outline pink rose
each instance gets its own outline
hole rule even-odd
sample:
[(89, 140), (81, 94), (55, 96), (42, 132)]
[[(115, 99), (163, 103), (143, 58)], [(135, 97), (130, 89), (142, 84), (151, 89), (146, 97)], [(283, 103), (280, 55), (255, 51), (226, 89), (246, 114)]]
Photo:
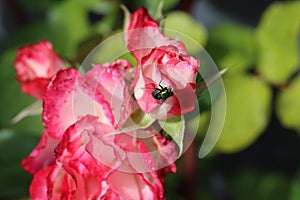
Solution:
[[(53, 51), (50, 43), (43, 41), (38, 44), (23, 48), (19, 51), (15, 64), (22, 90), (44, 101), (42, 119), (45, 129), (40, 142), (30, 155), (22, 161), (23, 168), (35, 176), (29, 188), (32, 199), (132, 199), (164, 199), (164, 192), (163, 183), (167, 173), (177, 171), (174, 162), (178, 156), (175, 143), (169, 141), (160, 135), (161, 131), (154, 124), (142, 129), (131, 130), (130, 132), (119, 132), (131, 115), (139, 108), (143, 111), (149, 113), (157, 119), (164, 119), (184, 114), (193, 110), (196, 98), (195, 93), (195, 83), (200, 61), (188, 55), (184, 45), (178, 41), (167, 37), (162, 34), (158, 25), (150, 16), (146, 9), (142, 8), (133, 13), (126, 27), (125, 39), (128, 48), (137, 60), (138, 65), (134, 70), (128, 61), (122, 60), (95, 66), (83, 76), (74, 68), (61, 69), (61, 61)], [(40, 79), (47, 80), (47, 84), (43, 86), (44, 90), (40, 90), (37, 83)], [(36, 82), (29, 91), (27, 82)], [(46, 59), (45, 54), (50, 55), (51, 59)], [(51, 50), (43, 53), (45, 49)], [(133, 90), (134, 97), (130, 95)]]
[(158, 23), (153, 20), (145, 8), (140, 8), (133, 13), (128, 23), (125, 28), (125, 38), (127, 47), (135, 57), (139, 65), (142, 64), (141, 59), (152, 51), (152, 49), (157, 47), (164, 46), (172, 45), (178, 49), (179, 53), (186, 54), (187, 52), (184, 44), (176, 40), (169, 38), (165, 36), (160, 32), (160, 28), (158, 25)]
[[(108, 65), (96, 66), (85, 76), (81, 76), (76, 69), (72, 68), (64, 69), (59, 71), (49, 85), (49, 87), (43, 99), (43, 111), (42, 118), (45, 130), (41, 139), (38, 145), (27, 158), (22, 161), (22, 165), (24, 169), (32, 174), (49, 164), (54, 163), (53, 150), (59, 142), (67, 128), (81, 118), (88, 114), (100, 116), (102, 123), (106, 124), (109, 126), (115, 126), (115, 119), (113, 115), (113, 110), (108, 102), (112, 103), (113, 102), (108, 95), (106, 100), (102, 93), (109, 91), (113, 92), (115, 87), (115, 91), (125, 90), (125, 83), (122, 74), (125, 70), (129, 70), (131, 66), (126, 60), (120, 60)], [(104, 81), (108, 74), (110, 74), (110, 82), (106, 78), (106, 83), (115, 86), (109, 90), (101, 88), (106, 86), (102, 83), (101, 86), (97, 87), (97, 81)], [(122, 93), (117, 94), (121, 103), (123, 100)], [(122, 108), (116, 106), (117, 110)]]
[[(56, 149), (57, 155), (57, 161), (62, 164), (63, 169), (74, 178), (78, 186), (86, 184), (85, 173), (89, 177), (93, 177), (97, 185), (103, 191), (98, 198), (111, 199), (113, 194), (114, 199), (162, 199), (164, 195), (161, 179), (158, 175), (163, 179), (166, 173), (159, 174), (151, 169), (154, 165), (154, 161), (143, 142), (135, 140), (136, 138), (123, 134), (112, 136), (105, 136), (107, 129), (100, 123), (96, 117), (88, 115), (77, 122), (67, 130)], [(171, 169), (166, 171), (170, 173)], [(78, 190), (85, 190), (83, 188)]]
[[(175, 172), (176, 168), (173, 162), (178, 157), (174, 143), (156, 142), (162, 140), (153, 136), (145, 142), (125, 133), (109, 136), (105, 136), (116, 130), (132, 112), (126, 97), (130, 96), (125, 81), (126, 73), (132, 68), (126, 60), (119, 60), (113, 63), (101, 65), (97, 65), (84, 76), (80, 75), (77, 70), (72, 68), (60, 70), (52, 80), (43, 99), (43, 121), (45, 128), (43, 136), (38, 146), (28, 157), (23, 160), (22, 164), (25, 169), (34, 175), (30, 188), (30, 194), (33, 199), (45, 198), (58, 199), (134, 199), (141, 197), (148, 199), (163, 199), (164, 195), (162, 184), (166, 173)], [(156, 164), (149, 150), (159, 150), (166, 149), (155, 155), (162, 157), (158, 160), (163, 163)], [(157, 170), (156, 165), (163, 165), (164, 169)], [(121, 112), (125, 107), (128, 112)]]
[(17, 51), (17, 56), (14, 63), (17, 75), (17, 79), (21, 85), (21, 88), (23, 92), (28, 94), (38, 99), (42, 99), (46, 91), (48, 85), (51, 79), (56, 73), (60, 69), (63, 67), (63, 61), (59, 57), (54, 51), (51, 43), (47, 41), (43, 40), (36, 44), (32, 44), (28, 46), (24, 46)]
[(132, 88), (134, 89), (134, 95), (141, 109), (145, 112), (150, 113), (155, 118), (160, 119), (164, 119), (184, 114), (193, 110), (196, 99), (195, 90), (195, 84), (196, 78), (200, 65), (200, 61), (188, 55), (184, 45), (178, 41), (167, 37), (162, 34), (156, 22), (154, 22), (145, 9), (141, 8), (132, 14), (131, 18), (127, 26), (126, 40), (128, 48), (139, 62), (136, 71), (135, 78), (132, 84)]

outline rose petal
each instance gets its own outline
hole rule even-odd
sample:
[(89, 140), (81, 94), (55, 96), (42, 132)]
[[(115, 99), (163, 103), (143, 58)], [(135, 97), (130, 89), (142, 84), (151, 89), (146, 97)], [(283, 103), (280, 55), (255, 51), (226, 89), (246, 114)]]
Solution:
[(117, 60), (116, 62), (93, 66), (95, 67), (87, 73), (84, 79), (86, 83), (93, 87), (97, 88), (102, 93), (106, 100), (111, 106), (115, 121), (119, 122), (123, 116), (124, 112), (120, 112), (122, 108), (125, 97), (129, 96), (125, 81), (125, 77), (128, 76), (132, 68), (131, 64), (125, 60)]
[(34, 150), (30, 153), (30, 155), (22, 160), (22, 167), (27, 171), (32, 174), (36, 173), (39, 170), (49, 165), (54, 163), (54, 147), (58, 144), (58, 140), (56, 140), (50, 137), (47, 133), (48, 132), (44, 132), (38, 144)]
[(130, 50), (137, 60), (140, 65), (141, 61), (144, 56), (148, 55), (153, 48), (163, 46), (172, 45), (178, 49), (180, 53), (185, 54), (187, 53), (185, 46), (180, 42), (176, 40), (169, 38), (165, 36), (161, 33), (157, 23), (152, 19), (145, 8), (140, 8), (132, 14), (128, 24), (126, 26), (126, 31), (125, 36), (128, 49)]
[(137, 81), (134, 90), (134, 94), (137, 101), (140, 107), (143, 111), (148, 113), (160, 104), (161, 103), (157, 100), (153, 98), (152, 93), (155, 88), (155, 83), (150, 79), (145, 76), (144, 75), (140, 69), (140, 73), (137, 77)]
[(95, 88), (88, 85), (85, 81), (85, 77), (81, 77), (76, 69), (69, 68), (58, 72), (54, 80), (50, 84), (44, 99), (43, 122), (47, 131), (52, 137), (56, 138), (60, 138), (66, 129), (72, 124), (86, 115), (90, 114), (101, 117), (101, 122), (110, 125), (114, 124), (114, 120), (110, 105), (106, 101), (101, 93)]
[(98, 122), (98, 118), (93, 116), (87, 115), (73, 125), (68, 128), (65, 133), (62, 139), (56, 149), (57, 156), (57, 160), (62, 163), (63, 166), (66, 171), (71, 174), (75, 173), (79, 173), (83, 174), (88, 172), (90, 174), (96, 177), (100, 180), (106, 179), (109, 174), (121, 165), (121, 162), (124, 158), (124, 152), (114, 144), (112, 135), (110, 138), (105, 136), (105, 132), (107, 128), (102, 124)]
[(63, 67), (63, 63), (61, 59), (56, 55), (50, 42), (43, 40), (38, 43), (22, 47), (17, 52), (17, 56), (14, 63), (17, 75), (17, 79), (21, 85), (21, 88), (23, 92), (28, 94), (38, 99), (42, 99), (46, 91), (48, 84), (57, 71)]
[(72, 177), (65, 173), (60, 167), (55, 164), (54, 164), (50, 166), (37, 172), (34, 176), (32, 181), (30, 185), (29, 192), (32, 199), (71, 199), (72, 195), (74, 192), (76, 188), (75, 187), (75, 183)]

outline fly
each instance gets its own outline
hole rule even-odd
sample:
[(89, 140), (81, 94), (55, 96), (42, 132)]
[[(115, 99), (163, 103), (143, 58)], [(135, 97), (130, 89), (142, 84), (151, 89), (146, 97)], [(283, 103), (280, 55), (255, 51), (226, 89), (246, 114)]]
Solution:
[(174, 95), (174, 91), (173, 88), (169, 87), (163, 87), (159, 82), (159, 88), (155, 88), (152, 92), (152, 97), (157, 100), (165, 100), (170, 97)]

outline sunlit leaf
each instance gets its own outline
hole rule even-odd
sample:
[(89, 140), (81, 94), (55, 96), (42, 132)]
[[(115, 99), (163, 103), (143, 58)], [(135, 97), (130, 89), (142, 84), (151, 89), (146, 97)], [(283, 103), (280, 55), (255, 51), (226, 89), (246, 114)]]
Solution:
[(195, 20), (188, 14), (184, 12), (178, 11), (176, 11), (168, 14), (164, 22), (163, 28), (165, 28), (164, 33), (168, 36), (183, 42), (186, 46), (189, 52), (192, 53), (202, 50), (201, 49), (199, 45), (205, 46), (207, 39), (207, 32), (205, 28), (205, 27)]
[(232, 70), (239, 71), (247, 69), (253, 65), (254, 61), (254, 31), (250, 28), (244, 25), (240, 24), (229, 23), (225, 23), (215, 26), (210, 32), (208, 44), (207, 48), (213, 58), (217, 64), (221, 68), (228, 67), (232, 67), (231, 71)]
[[(110, 6), (107, 6), (106, 11), (106, 13), (101, 14), (104, 15), (98, 22), (93, 25), (93, 29), (94, 28), (96, 33), (98, 33), (102, 35), (106, 35), (112, 32), (116, 25), (117, 24), (119, 25), (120, 23), (121, 13), (119, 12), (121, 8), (120, 5), (116, 4), (110, 4)], [(125, 21), (127, 16), (126, 12), (122, 12), (124, 13), (124, 21)], [(99, 7), (101, 8), (106, 5), (101, 4)], [(124, 6), (122, 6), (123, 8), (124, 10)]]
[(286, 2), (278, 2), (274, 3), (266, 10), (258, 27), (256, 35), (258, 52), (257, 55), (257, 59), (258, 70), (262, 75), (266, 79), (272, 83), (279, 84), (284, 84), (287, 80), (296, 69), (299, 62), (299, 46), (300, 14), (299, 15), (300, 5), (300, 1), (288, 1)]
[(89, 58), (87, 59), (89, 63), (94, 63), (92, 64), (101, 63), (112, 62), (119, 58), (119, 57), (123, 56), (128, 53), (128, 51), (125, 44), (123, 36), (123, 33), (119, 30), (114, 33), (108, 38), (101, 42), (93, 51), (89, 56)]
[(276, 110), (279, 118), (283, 126), (296, 130), (300, 133), (300, 119), (299, 115), (300, 111), (300, 76), (298, 76), (288, 87), (283, 89), (280, 93), (277, 99)]
[(59, 1), (56, 5), (51, 7), (48, 13), (47, 19), (49, 26), (49, 31), (51, 35), (51, 40), (56, 48), (57, 48), (62, 55), (69, 57), (75, 54), (76, 51), (80, 42), (89, 35), (90, 28), (87, 14), (85, 6), (80, 6), (80, 3), (76, 1), (72, 1)]
[(183, 154), (182, 153), (183, 147), (183, 140), (185, 128), (185, 121), (183, 116), (180, 116), (176, 117), (170, 118), (166, 120), (160, 120), (158, 121), (163, 130), (171, 136), (174, 141), (178, 146), (179, 150), (179, 155)]
[(223, 152), (233, 152), (238, 151), (252, 144), (265, 128), (269, 120), (269, 115), (271, 100), (271, 90), (266, 84), (259, 79), (250, 75), (232, 74), (228, 74), (224, 78), (227, 100), (227, 106), (225, 123), (220, 137), (215, 148)]

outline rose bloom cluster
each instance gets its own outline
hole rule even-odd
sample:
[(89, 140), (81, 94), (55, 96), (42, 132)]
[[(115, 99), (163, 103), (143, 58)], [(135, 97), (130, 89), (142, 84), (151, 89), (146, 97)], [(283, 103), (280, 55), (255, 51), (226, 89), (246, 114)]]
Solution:
[[(80, 74), (77, 69), (64, 67), (64, 62), (54, 51), (50, 42), (44, 41), (24, 47), (18, 50), (15, 65), (17, 77), (23, 92), (43, 101), (43, 107), (42, 120), (45, 128), (40, 141), (30, 155), (22, 160), (22, 167), (34, 176), (29, 189), (31, 199), (122, 199), (126, 200), (137, 199), (164, 199), (164, 189), (163, 184), (166, 174), (171, 172), (175, 173), (176, 169), (174, 162), (178, 156), (175, 143), (158, 134), (153, 125), (143, 129), (134, 130), (129, 133), (112, 134), (121, 128), (131, 114), (138, 110), (148, 113), (155, 119), (165, 119), (183, 114), (193, 110), (195, 101), (195, 81), (199, 65), (199, 61), (188, 55), (184, 45), (180, 42), (167, 37), (162, 34), (158, 25), (149, 15), (146, 9), (140, 8), (132, 14), (130, 19), (127, 23), (124, 34), (127, 47), (137, 60), (137, 65), (134, 69), (129, 62), (121, 59), (114, 62), (96, 65), (84, 75)], [(166, 88), (173, 94), (164, 99), (154, 98), (152, 93), (155, 89), (159, 92)], [(145, 137), (135, 137), (141, 134)], [(134, 76), (128, 76), (131, 72)]]

